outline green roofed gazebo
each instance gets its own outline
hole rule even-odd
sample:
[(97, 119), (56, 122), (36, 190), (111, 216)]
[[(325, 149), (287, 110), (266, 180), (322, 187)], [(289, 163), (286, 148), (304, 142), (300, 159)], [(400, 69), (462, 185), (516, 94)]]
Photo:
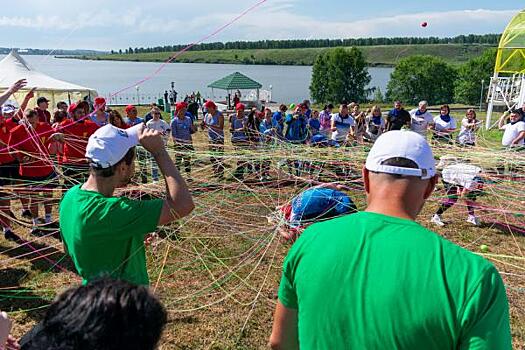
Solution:
[(238, 90), (250, 90), (257, 89), (257, 100), (259, 100), (259, 89), (263, 86), (260, 83), (239, 72), (234, 72), (208, 85), (209, 88), (216, 89), (226, 90), (229, 95), (231, 91)]

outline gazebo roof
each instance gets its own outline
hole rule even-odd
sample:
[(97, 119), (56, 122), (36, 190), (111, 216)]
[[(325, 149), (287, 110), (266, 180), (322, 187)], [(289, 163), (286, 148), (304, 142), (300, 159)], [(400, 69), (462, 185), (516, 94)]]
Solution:
[(224, 90), (247, 89), (258, 89), (262, 87), (260, 83), (254, 80), (239, 72), (235, 72), (216, 81), (208, 85), (208, 87), (220, 89)]
[(498, 49), (496, 62), (495, 71), (499, 73), (525, 73), (525, 10), (521, 10), (511, 21), (508, 25), (501, 37)]

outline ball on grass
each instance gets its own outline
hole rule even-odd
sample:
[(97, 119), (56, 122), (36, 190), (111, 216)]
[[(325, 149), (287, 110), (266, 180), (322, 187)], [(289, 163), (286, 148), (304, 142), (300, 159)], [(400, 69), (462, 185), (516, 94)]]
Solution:
[(489, 251), (489, 247), (487, 245), (483, 244), (479, 246), (479, 248), (481, 252), (485, 253)]

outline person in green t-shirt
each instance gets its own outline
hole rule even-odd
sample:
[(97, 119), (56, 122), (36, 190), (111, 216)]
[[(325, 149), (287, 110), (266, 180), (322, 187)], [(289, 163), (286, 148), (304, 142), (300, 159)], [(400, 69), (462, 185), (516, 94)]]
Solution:
[(430, 147), (423, 137), (411, 131), (391, 131), (380, 136), (369, 153), (363, 171), (363, 179), (368, 205), (365, 211), (314, 224), (305, 230), (292, 247), (284, 263), (270, 344), (273, 349), (448, 349), (511, 349), (508, 301), (502, 279), (494, 266), (483, 258), (457, 246), (415, 222), (417, 216), (434, 189), (437, 179), (434, 159)]
[[(185, 183), (166, 150), (160, 132), (146, 128), (142, 123), (125, 130), (109, 125), (101, 127), (89, 138), (85, 156), (90, 161), (90, 176), (84, 184), (75, 186), (65, 194), (60, 204), (60, 228), (66, 250), (71, 257), (84, 283), (104, 275), (126, 280), (135, 284), (148, 285), (149, 281), (146, 266), (144, 239), (147, 234), (156, 231), (157, 226), (167, 224), (189, 214), (194, 208), (193, 200)], [(167, 194), (165, 199), (137, 200), (113, 196), (115, 189), (129, 183), (134, 174), (135, 148), (139, 143), (151, 153), (165, 178)]]

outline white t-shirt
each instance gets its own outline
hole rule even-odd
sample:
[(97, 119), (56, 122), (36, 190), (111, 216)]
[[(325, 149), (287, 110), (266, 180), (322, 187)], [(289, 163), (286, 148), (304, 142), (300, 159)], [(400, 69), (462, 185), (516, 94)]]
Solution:
[(447, 122), (442, 119), (441, 116), (436, 116), (434, 119), (435, 126), (435, 130), (437, 135), (445, 136), (451, 134), (448, 132), (440, 132), (446, 129), (456, 129), (457, 125), (455, 119), (452, 117), (449, 118), (451, 119)]
[(150, 129), (152, 129), (158, 131), (163, 134), (162, 137), (164, 141), (165, 144), (167, 144), (169, 137), (170, 125), (166, 122), (164, 120), (160, 119), (156, 121), (152, 119), (146, 123), (146, 127)]
[[(525, 131), (525, 122), (521, 121), (519, 121), (513, 125), (509, 123), (503, 126), (504, 132), (502, 139), (502, 145), (505, 146), (510, 146), (513, 140), (517, 138), (521, 132)], [(525, 144), (523, 137), (518, 143), (520, 146)]]
[[(466, 126), (470, 123), (467, 117), (462, 120), (462, 126), (460, 132), (458, 136), (458, 142), (461, 144), (474, 144), (476, 141), (476, 136), (475, 132), (477, 127), (471, 128)], [(475, 122), (479, 125), (480, 121)]]
[(446, 166), (442, 172), (442, 177), (445, 182), (452, 184), (461, 186), (469, 190), (473, 190), (477, 181), (475, 180), (476, 176), (477, 178), (482, 170), (480, 167), (462, 163)]
[(366, 130), (365, 134), (366, 138), (372, 141), (375, 141), (382, 133), (385, 127), (385, 122), (383, 118), (381, 117), (379, 125), (374, 124), (372, 120), (373, 116), (371, 115), (370, 115), (365, 118), (365, 121)]
[(432, 114), (429, 113), (428, 110), (424, 113), (420, 115), (416, 115), (417, 110), (419, 109), (414, 109), (410, 111), (411, 119), (411, 130), (423, 136), (426, 136), (427, 132), (428, 126), (434, 122), (434, 118), (433, 118)]
[(332, 121), (335, 122), (335, 127), (338, 129), (332, 133), (332, 140), (339, 142), (345, 142), (351, 127), (355, 126), (355, 122), (353, 118), (349, 115), (346, 119), (341, 118), (340, 113), (332, 114)]

